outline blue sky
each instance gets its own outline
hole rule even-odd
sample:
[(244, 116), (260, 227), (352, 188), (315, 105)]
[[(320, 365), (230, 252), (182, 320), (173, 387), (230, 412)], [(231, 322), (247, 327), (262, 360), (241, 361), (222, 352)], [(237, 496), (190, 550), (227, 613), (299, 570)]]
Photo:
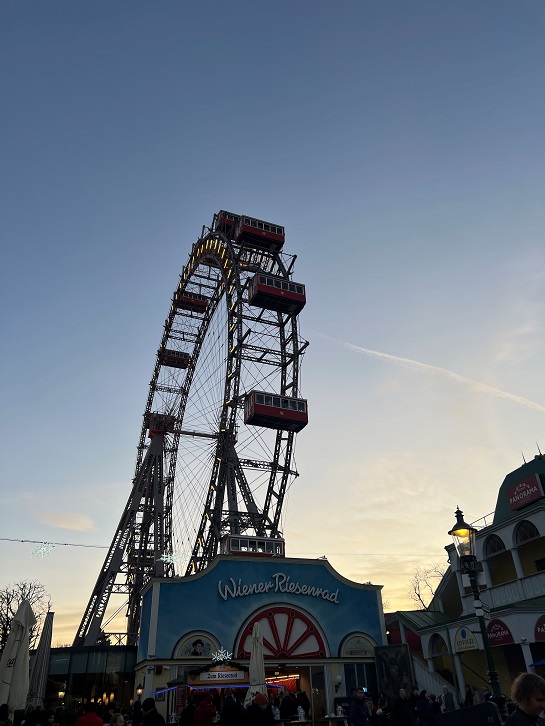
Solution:
[[(545, 405), (542, 370), (545, 272), (544, 35), (545, 7), (539, 0), (460, 2), (393, 0), (197, 3), (169, 1), (4, 2), (0, 5), (2, 286), (1, 424), (4, 456), (0, 480), (4, 537), (108, 545), (128, 495), (141, 419), (163, 323), (178, 276), (201, 229), (221, 207), (286, 225), (286, 250), (298, 255), (295, 278), (307, 285), (308, 304), (301, 316), (301, 332), (311, 343), (302, 369), (302, 391), (309, 401), (311, 423), (299, 436), (296, 454), (300, 476), (287, 501), (285, 533), (290, 554), (326, 555), (344, 576), (382, 584), (391, 607), (406, 607), (409, 575), (424, 557), (440, 559), (457, 504), (473, 519), (492, 511), (503, 476), (533, 455), (542, 439), (545, 413), (438, 374), (360, 352), (343, 343), (435, 366)], [(30, 558), (31, 545), (2, 542), (2, 584), (22, 577), (40, 579), (53, 595), (58, 639), (70, 641), (102, 563), (103, 550), (60, 547), (44, 559)]]

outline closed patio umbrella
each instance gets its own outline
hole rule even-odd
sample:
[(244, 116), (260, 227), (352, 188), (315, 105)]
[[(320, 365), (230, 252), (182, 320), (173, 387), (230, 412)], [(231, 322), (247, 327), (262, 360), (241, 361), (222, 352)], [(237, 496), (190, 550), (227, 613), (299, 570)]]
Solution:
[(50, 610), (46, 616), (40, 637), (40, 639), (36, 653), (30, 679), (27, 706), (33, 707), (42, 706), (45, 693), (48, 670), (51, 645), (54, 613)]
[(263, 648), (263, 639), (260, 632), (259, 622), (257, 622), (253, 625), (249, 670), (249, 675), (250, 685), (245, 700), (245, 707), (251, 702), (258, 692), (267, 695), (267, 689), (265, 677), (265, 670)]
[(8, 703), (10, 712), (25, 709), (29, 686), (29, 629), (36, 624), (36, 619), (28, 600), (23, 600), (20, 605), (11, 623), (11, 629), (0, 662), (0, 703)]

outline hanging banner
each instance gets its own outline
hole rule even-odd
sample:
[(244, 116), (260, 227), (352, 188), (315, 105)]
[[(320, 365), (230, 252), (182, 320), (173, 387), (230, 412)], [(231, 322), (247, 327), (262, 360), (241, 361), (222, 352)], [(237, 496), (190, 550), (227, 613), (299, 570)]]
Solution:
[(478, 644), (473, 632), (463, 626), (457, 630), (455, 637), (455, 648), (456, 652), (464, 652), (478, 649)]
[(500, 619), (494, 619), (489, 622), (487, 629), (489, 642), (492, 647), (497, 646), (501, 646), (514, 643), (513, 637), (508, 627)]
[(176, 715), (180, 715), (185, 708), (187, 704), (187, 686), (177, 686), (175, 694), (175, 709)]
[(535, 633), (534, 637), (535, 641), (545, 641), (545, 615), (542, 615), (537, 621), (535, 627)]

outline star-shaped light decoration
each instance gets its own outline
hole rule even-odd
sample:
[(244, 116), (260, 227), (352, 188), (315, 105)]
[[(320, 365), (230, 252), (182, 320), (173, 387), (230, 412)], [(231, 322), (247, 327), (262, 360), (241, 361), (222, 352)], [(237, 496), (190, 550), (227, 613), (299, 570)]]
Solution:
[(51, 551), (55, 548), (55, 544), (48, 542), (42, 542), (31, 551), (31, 557), (42, 557), (42, 558), (51, 553)]
[(173, 553), (165, 553), (158, 559), (161, 561), (168, 564), (175, 564), (179, 562), (183, 559), (182, 555), (177, 554)]
[(211, 655), (212, 661), (217, 662), (223, 662), (230, 661), (232, 657), (232, 653), (230, 653), (226, 650), (221, 647), (220, 649)]

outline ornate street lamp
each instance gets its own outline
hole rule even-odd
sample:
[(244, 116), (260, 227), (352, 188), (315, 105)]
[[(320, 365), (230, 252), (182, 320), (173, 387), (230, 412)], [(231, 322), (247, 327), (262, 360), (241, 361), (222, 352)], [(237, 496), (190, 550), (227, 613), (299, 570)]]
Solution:
[(474, 600), (474, 606), (480, 629), (483, 643), (483, 647), (487, 663), (487, 672), (492, 694), (491, 700), (496, 703), (500, 712), (502, 722), (506, 720), (507, 716), (505, 705), (505, 699), (502, 695), (498, 677), (493, 658), (485, 622), (483, 609), (478, 586), (476, 568), (477, 559), (476, 554), (475, 539), (477, 530), (464, 521), (462, 512), (458, 507), (456, 511), (456, 523), (448, 534), (452, 536), (456, 550), (458, 554), (463, 571), (468, 575)]
[(59, 684), (58, 696), (58, 700), (62, 702), (65, 696), (66, 692), (66, 688), (65, 684), (61, 683), (62, 684)]
[(136, 693), (138, 700), (142, 696), (143, 690), (143, 688), (141, 684), (138, 684), (137, 688), (136, 686)]

